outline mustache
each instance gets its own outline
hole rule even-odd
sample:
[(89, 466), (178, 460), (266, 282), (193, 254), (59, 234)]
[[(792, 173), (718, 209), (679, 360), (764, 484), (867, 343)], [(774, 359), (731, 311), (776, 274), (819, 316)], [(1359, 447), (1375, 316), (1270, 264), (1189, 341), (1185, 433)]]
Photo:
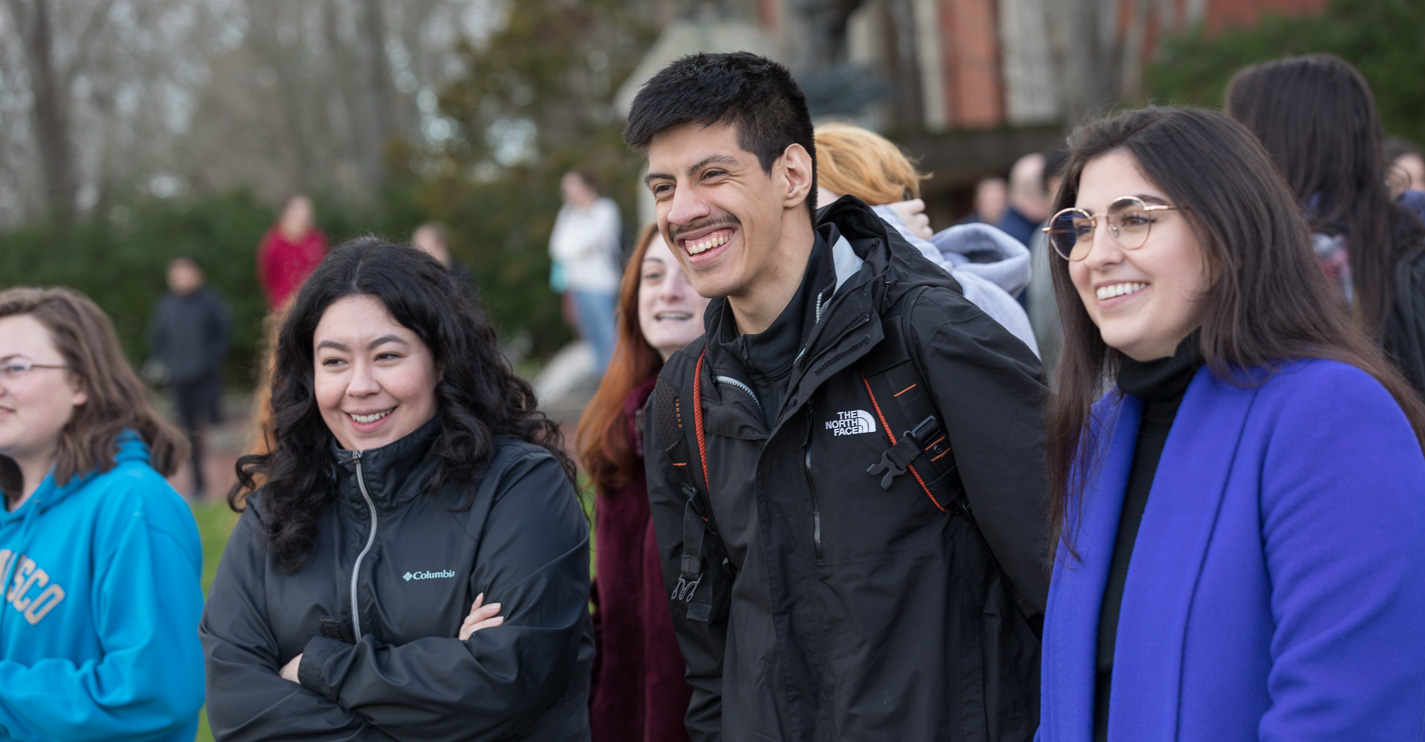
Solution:
[(677, 227), (670, 225), (669, 234), (671, 241), (676, 242), (680, 240), (684, 234), (693, 233), (705, 230), (723, 227), (740, 227), (740, 220), (729, 215), (714, 216), (685, 226)]

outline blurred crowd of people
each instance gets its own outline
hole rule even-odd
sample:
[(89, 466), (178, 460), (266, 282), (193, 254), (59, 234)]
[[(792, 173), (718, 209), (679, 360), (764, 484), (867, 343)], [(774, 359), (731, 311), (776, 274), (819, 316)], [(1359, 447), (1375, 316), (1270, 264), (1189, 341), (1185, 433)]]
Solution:
[(619, 210), (588, 173), (567, 172), (549, 246), (552, 287), (590, 351), (597, 390), (567, 438), (502, 354), (473, 269), (455, 260), (448, 228), (428, 221), (402, 243), (364, 236), (329, 249), (308, 196), (290, 197), (256, 251), (256, 272), (270, 311), (252, 448), (238, 459), (227, 503), (240, 514), (205, 602), (198, 529), (169, 478), (187, 461), (202, 496), (206, 431), (218, 422), (232, 317), (192, 256), (173, 257), (150, 325), (145, 380), (170, 390), (178, 426), (155, 411), (104, 310), (69, 288), (0, 290), (0, 739), (193, 739), (203, 704), (216, 739), (797, 740), (1001, 740), (1282, 739), (1425, 740), (1425, 260), (1425, 158), (1409, 143), (1385, 139), (1368, 84), (1348, 62), (1326, 54), (1287, 58), (1240, 70), (1221, 110), (1145, 106), (1079, 124), (1061, 149), (1027, 155), (975, 185), (972, 214), (941, 230), (930, 225), (917, 164), (883, 135), (845, 123), (814, 126), (800, 87), (782, 64), (741, 52), (685, 56), (650, 78), (632, 102), (624, 142), (643, 158), (657, 221), (640, 228), (625, 259)]

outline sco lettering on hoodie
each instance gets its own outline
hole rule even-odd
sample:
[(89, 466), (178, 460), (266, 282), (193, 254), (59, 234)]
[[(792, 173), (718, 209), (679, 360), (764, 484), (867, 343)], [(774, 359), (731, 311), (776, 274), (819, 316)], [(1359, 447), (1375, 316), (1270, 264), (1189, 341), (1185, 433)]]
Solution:
[(25, 620), (35, 626), (56, 606), (65, 598), (65, 589), (57, 584), (52, 584), (49, 574), (31, 559), (23, 555), (15, 556), (10, 549), (0, 549), (0, 575), (9, 573), (11, 560), (18, 558), (12, 581), (4, 596), (7, 604), (24, 615)]

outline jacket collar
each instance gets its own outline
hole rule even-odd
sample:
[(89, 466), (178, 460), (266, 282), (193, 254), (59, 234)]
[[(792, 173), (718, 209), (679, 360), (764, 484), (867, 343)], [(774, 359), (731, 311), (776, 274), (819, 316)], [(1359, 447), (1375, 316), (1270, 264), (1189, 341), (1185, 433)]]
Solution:
[[(381, 447), (357, 451), (343, 450), (333, 437), (331, 445), (335, 465), (339, 500), (365, 513), (366, 507), (361, 488), (362, 483), (378, 511), (386, 512), (397, 509), (422, 493), (429, 480), (428, 472), (435, 465), (428, 453), (441, 431), (442, 414), (438, 414), (403, 438)], [(360, 479), (356, 476), (360, 468)]]
[[(817, 211), (817, 238), (830, 244), (835, 286), (828, 297), (823, 295), (815, 323), (804, 329), (801, 351), (792, 370), (782, 411), (766, 411), (774, 424), (804, 401), (816, 387), (866, 354), (885, 336), (878, 320), (907, 292), (920, 285), (938, 285), (960, 293), (959, 284), (945, 271), (927, 259), (884, 222), (869, 206), (852, 196), (845, 196)], [(725, 297), (713, 300), (705, 311), (705, 326), (708, 339), (724, 337), (732, 316)], [(737, 359), (719, 349), (719, 342), (708, 342), (707, 349), (711, 368), (740, 367)]]

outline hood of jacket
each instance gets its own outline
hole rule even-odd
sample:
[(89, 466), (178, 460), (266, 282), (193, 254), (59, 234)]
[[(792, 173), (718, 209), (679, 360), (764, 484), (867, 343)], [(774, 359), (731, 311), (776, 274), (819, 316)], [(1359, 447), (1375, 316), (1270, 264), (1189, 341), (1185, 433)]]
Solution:
[(1012, 298), (1027, 286), (1031, 277), (1031, 262), (1028, 248), (1006, 232), (988, 224), (978, 223), (956, 225), (935, 233), (928, 241), (913, 234), (889, 206), (875, 206), (875, 212), (892, 225), (905, 240), (933, 262), (942, 263), (949, 269), (957, 273), (969, 273), (983, 278), (1007, 292)]
[[(52, 472), (46, 476), (37, 489), (20, 508), (13, 512), (0, 511), (0, 527), (17, 519), (30, 517), (30, 513), (40, 514), (84, 488), (92, 479), (104, 472), (92, 470), (75, 476), (63, 486), (57, 485)], [(148, 447), (135, 430), (125, 429), (116, 437), (115, 468), (131, 462), (148, 464), (150, 460)]]

